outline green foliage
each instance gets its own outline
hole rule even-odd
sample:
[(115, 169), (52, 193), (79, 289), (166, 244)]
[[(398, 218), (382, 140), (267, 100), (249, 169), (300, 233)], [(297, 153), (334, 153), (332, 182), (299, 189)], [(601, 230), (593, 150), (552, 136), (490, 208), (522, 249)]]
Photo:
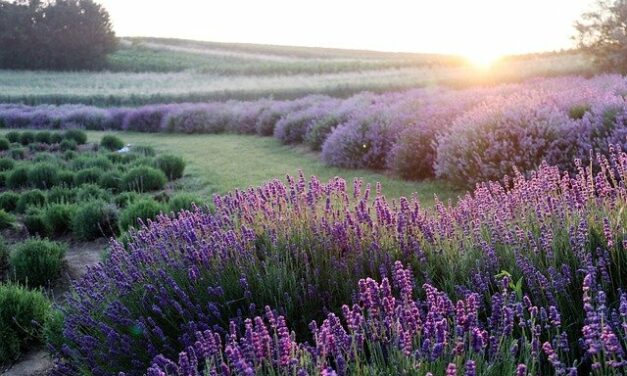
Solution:
[(17, 359), (21, 352), (27, 350), (30, 345), (36, 344), (42, 342), (42, 335), (41, 326), (47, 319), (51, 309), (51, 304), (40, 291), (34, 291), (17, 285), (9, 284), (0, 284), (0, 364), (4, 364)]
[(24, 213), (28, 207), (43, 207), (46, 203), (46, 195), (42, 191), (38, 189), (34, 189), (21, 194), (17, 202), (16, 209), (19, 213)]
[(575, 25), (577, 32), (576, 39), (578, 43), (578, 47), (593, 57), (598, 68), (607, 71), (615, 71), (623, 74), (627, 73), (627, 34), (625, 27), (627, 23), (627, 2), (623, 0), (601, 0), (596, 3), (596, 9), (590, 11), (583, 14), (580, 19)]
[(100, 145), (102, 147), (108, 150), (115, 151), (120, 149), (124, 147), (124, 141), (118, 137), (113, 135), (104, 135), (101, 140)]
[(185, 168), (185, 161), (181, 157), (168, 154), (158, 156), (155, 161), (155, 166), (164, 172), (164, 173), (169, 180), (175, 180), (180, 178), (183, 176), (183, 172)]
[(120, 189), (122, 181), (122, 175), (118, 172), (113, 171), (102, 174), (98, 180), (98, 184), (103, 188), (111, 190), (111, 192), (118, 192)]
[(47, 198), (47, 202), (51, 204), (58, 203), (71, 203), (75, 202), (76, 196), (76, 190), (66, 187), (54, 186), (48, 193)]
[(12, 159), (17, 160), (21, 160), (25, 158), (26, 156), (26, 150), (23, 148), (13, 148), (9, 151), (9, 155)]
[(76, 175), (74, 172), (67, 170), (60, 170), (58, 174), (58, 184), (66, 187), (70, 187), (74, 186), (76, 179)]
[(96, 184), (84, 184), (76, 190), (76, 201), (80, 203), (81, 202), (100, 200), (108, 202), (111, 200), (111, 192), (107, 190), (102, 188)]
[(9, 266), (9, 258), (10, 254), (8, 246), (7, 246), (5, 241), (1, 236), (0, 239), (0, 276)]
[(12, 159), (6, 158), (2, 157), (4, 158), (0, 158), (0, 171), (5, 171), (10, 170), (14, 167), (15, 163), (16, 162)]
[(74, 141), (77, 145), (81, 145), (86, 143), (87, 141), (87, 136), (85, 132), (81, 130), (77, 129), (71, 129), (64, 132), (63, 137), (65, 139)]
[(106, 64), (106, 55), (114, 51), (117, 44), (108, 13), (104, 7), (92, 0), (71, 1), (67, 0), (48, 1), (26, 1), (8, 2), (4, 1), (0, 3), (0, 34), (6, 34), (13, 30), (12, 37), (0, 39), (0, 69), (61, 70), (81, 70), (103, 68)]
[(193, 210), (193, 204), (200, 205), (202, 201), (195, 195), (188, 193), (179, 193), (174, 196), (170, 199), (168, 204), (169, 210), (175, 213), (184, 210)]
[(142, 145), (136, 145), (131, 148), (132, 152), (146, 157), (153, 157), (157, 154), (152, 146)]
[(75, 206), (70, 204), (53, 204), (46, 207), (43, 211), (42, 215), (47, 227), (53, 235), (61, 235), (68, 232), (72, 225), (72, 220), (75, 210)]
[(62, 134), (57, 132), (53, 133), (52, 133), (50, 137), (50, 143), (55, 144), (59, 144), (62, 142), (63, 138)]
[(30, 144), (34, 142), (35, 140), (35, 135), (33, 132), (27, 131), (25, 131), (21, 133), (19, 140), (20, 143), (25, 146)]
[(122, 211), (120, 218), (120, 228), (125, 231), (132, 227), (137, 228), (139, 227), (141, 222), (145, 223), (149, 219), (153, 219), (158, 215), (166, 210), (164, 205), (152, 199), (147, 198), (143, 198), (131, 204)]
[(77, 170), (95, 167), (100, 168), (104, 170), (108, 170), (113, 168), (113, 164), (110, 159), (103, 155), (95, 154), (83, 154), (74, 159), (71, 164), (72, 168)]
[(122, 187), (127, 190), (132, 190), (140, 192), (145, 192), (159, 190), (163, 188), (167, 181), (167, 178), (163, 172), (154, 168), (145, 166), (139, 166), (141, 167), (136, 167), (127, 172), (123, 177), (122, 183)]
[(76, 151), (72, 150), (67, 150), (63, 153), (62, 157), (64, 160), (69, 161), (75, 159), (78, 155), (78, 153)]
[(52, 346), (53, 348), (58, 349), (62, 348), (64, 341), (63, 331), (64, 321), (65, 317), (62, 311), (58, 309), (52, 309), (45, 322), (43, 326), (43, 337), (44, 341), (48, 346)]
[(11, 212), (15, 210), (20, 196), (19, 194), (11, 191), (7, 191), (0, 194), (0, 209), (1, 209), (7, 212)]
[(51, 143), (51, 138), (52, 134), (50, 132), (46, 131), (40, 131), (35, 134), (35, 141), (40, 143), (49, 144)]
[(22, 188), (27, 186), (28, 182), (28, 173), (29, 169), (25, 166), (18, 166), (9, 173), (7, 177), (6, 184), (8, 188), (13, 189), (17, 189)]
[(118, 207), (122, 208), (126, 208), (127, 206), (141, 198), (141, 195), (136, 192), (130, 191), (132, 192), (122, 192), (114, 197), (114, 202)]
[(45, 286), (58, 277), (63, 265), (63, 260), (66, 250), (66, 246), (60, 243), (42, 239), (34, 238), (17, 244), (10, 257), (10, 265), (15, 278), (19, 281), (26, 284), (31, 287)]
[(56, 163), (59, 161), (58, 160), (57, 156), (52, 153), (48, 152), (37, 152), (32, 159), (32, 161), (37, 163), (40, 162)]
[(79, 186), (83, 184), (93, 183), (97, 183), (100, 178), (100, 176), (104, 173), (102, 169), (95, 167), (89, 168), (78, 171), (75, 175), (75, 185)]
[(4, 137), (0, 137), (0, 151), (5, 151), (10, 149), (10, 141)]
[(0, 208), (0, 230), (12, 227), (14, 224), (16, 220), (16, 218), (12, 215), (8, 213), (4, 210)]
[(51, 233), (51, 230), (43, 215), (42, 209), (38, 208), (29, 208), (23, 218), (23, 222), (28, 232), (32, 236), (48, 237)]
[(31, 186), (42, 189), (48, 189), (57, 184), (58, 182), (58, 167), (50, 163), (42, 162), (44, 163), (38, 163), (31, 167), (31, 168), (28, 172), (28, 180)]
[(79, 239), (86, 240), (92, 240), (103, 236), (107, 237), (116, 235), (118, 231), (118, 213), (115, 206), (102, 201), (93, 201), (84, 203), (77, 208), (72, 219), (72, 231)]
[(75, 141), (72, 139), (64, 139), (60, 144), (59, 146), (60, 150), (65, 152), (72, 151), (73, 151), (77, 149), (77, 145)]
[(20, 132), (15, 131), (11, 131), (7, 133), (6, 133), (5, 137), (11, 143), (15, 143), (19, 142), (20, 136)]

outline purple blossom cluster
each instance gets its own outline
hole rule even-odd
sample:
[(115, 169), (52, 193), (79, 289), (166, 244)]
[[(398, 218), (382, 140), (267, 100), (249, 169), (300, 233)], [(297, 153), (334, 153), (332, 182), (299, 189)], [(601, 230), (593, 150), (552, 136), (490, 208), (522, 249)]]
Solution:
[(215, 133), (227, 132), (275, 137), (285, 144), (305, 143), (314, 150), (322, 150), (321, 159), (329, 165), (353, 168), (390, 169), (404, 178), (419, 179), (436, 176), (471, 186), (482, 181), (500, 179), (505, 175), (535, 170), (544, 160), (565, 170), (571, 168), (573, 158), (580, 158), (584, 164), (596, 162), (590, 155), (608, 150), (610, 144), (627, 147), (627, 78), (615, 75), (601, 75), (588, 79), (577, 77), (535, 79), (520, 83), (458, 90), (447, 88), (427, 88), (381, 94), (361, 93), (345, 99), (313, 95), (290, 101), (264, 99), (253, 101), (237, 101), (152, 105), (136, 108), (120, 108), (104, 109), (75, 105), (30, 107), (21, 105), (0, 105), (0, 125), (9, 128), (54, 128), (119, 129), (143, 132)]
[(385, 199), (379, 186), (371, 187), (356, 179), (352, 185), (337, 177), (326, 183), (302, 175), (214, 198), (215, 212), (182, 212), (176, 217), (162, 216), (131, 235), (127, 246), (113, 241), (110, 256), (75, 283), (65, 305), (64, 342), (56, 348), (57, 374), (146, 374), (192, 374), (202, 369), (211, 374), (350, 374), (354, 368), (386, 374), (398, 369), (417, 369), (435, 374), (482, 374), (487, 368), (504, 367), (501, 374), (621, 374), (625, 369), (627, 296), (619, 289), (627, 285), (627, 235), (624, 224), (626, 211), (627, 153), (612, 146), (606, 155), (597, 155), (598, 172), (576, 160), (572, 175), (545, 164), (529, 175), (518, 174), (502, 182), (484, 182), (454, 205), (437, 202), (434, 208), (424, 210), (416, 198)]

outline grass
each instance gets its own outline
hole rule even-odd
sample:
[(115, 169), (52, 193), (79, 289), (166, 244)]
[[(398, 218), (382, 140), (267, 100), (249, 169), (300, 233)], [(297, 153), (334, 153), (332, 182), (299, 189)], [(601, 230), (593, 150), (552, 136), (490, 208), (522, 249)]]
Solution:
[[(322, 164), (316, 155), (299, 148), (284, 146), (275, 138), (238, 135), (198, 135), (133, 133), (121, 132), (117, 135), (128, 143), (139, 145), (149, 145), (154, 147), (158, 153), (171, 153), (183, 157), (187, 163), (183, 190), (195, 192), (206, 197), (214, 193), (225, 193), (235, 189), (259, 185), (274, 178), (283, 178), (288, 174), (296, 176), (301, 169), (307, 177), (314, 175), (324, 182), (335, 176), (342, 176), (350, 185), (355, 177), (363, 178), (365, 182), (374, 185), (377, 181), (383, 184), (383, 193), (389, 198), (408, 197), (415, 193), (427, 207), (433, 205), (435, 193), (442, 200), (455, 199), (461, 192), (442, 181), (429, 181), (415, 182), (405, 181), (367, 170), (354, 170), (328, 167)], [(90, 142), (99, 142), (103, 135), (112, 133), (89, 131), (88, 136)]]
[(29, 104), (83, 103), (102, 106), (137, 105), (149, 103), (182, 102), (235, 99), (254, 99), (262, 97), (294, 98), (314, 93), (342, 96), (347, 96), (365, 90), (379, 92), (435, 85), (465, 86), (519, 81), (530, 77), (585, 73), (590, 71), (589, 61), (577, 53), (569, 52), (508, 58), (488, 70), (476, 69), (453, 56), (294, 47), (229, 44), (146, 38), (122, 41), (120, 49), (110, 56), (110, 71), (96, 72), (57, 72), (0, 70), (0, 102), (19, 102)]

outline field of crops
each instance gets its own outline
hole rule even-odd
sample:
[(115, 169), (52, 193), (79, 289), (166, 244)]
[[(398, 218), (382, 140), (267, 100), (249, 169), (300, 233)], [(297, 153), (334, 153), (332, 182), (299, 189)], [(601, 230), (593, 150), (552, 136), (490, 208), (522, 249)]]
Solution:
[(175, 43), (162, 40), (138, 40), (112, 55), (114, 72), (28, 72), (0, 71), (0, 102), (17, 102), (29, 104), (50, 104), (77, 103), (107, 106), (234, 99), (254, 99), (263, 97), (284, 98), (295, 98), (312, 93), (345, 96), (366, 90), (378, 92), (441, 84), (452, 84), (461, 86), (517, 81), (532, 76), (582, 73), (591, 70), (588, 60), (574, 53), (508, 59), (492, 68), (488, 74), (464, 63), (457, 58), (416, 54), (403, 54), (315, 49), (246, 45), (193, 44)]
[[(442, 375), (451, 376), (626, 375), (627, 367), (627, 79), (620, 75), (575, 75), (589, 70), (586, 59), (565, 53), (506, 59), (487, 73), (446, 56), (200, 42), (144, 38), (123, 40), (122, 48), (109, 57), (113, 72), (0, 72), (0, 369), (9, 375), (46, 373), (55, 376), (247, 376)], [(45, 361), (24, 367), (33, 352)]]

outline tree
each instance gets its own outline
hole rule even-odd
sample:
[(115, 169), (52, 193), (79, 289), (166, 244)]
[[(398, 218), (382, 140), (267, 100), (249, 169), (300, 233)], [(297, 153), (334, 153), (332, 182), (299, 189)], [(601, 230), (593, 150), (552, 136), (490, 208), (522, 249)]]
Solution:
[(35, 0), (6, 1), (0, 0), (0, 68), (11, 69), (37, 69), (70, 70), (97, 69), (105, 66), (107, 54), (111, 53), (116, 48), (116, 40), (108, 13), (103, 7), (92, 0), (53, 0), (49, 1)]
[(576, 22), (575, 26), (577, 31), (576, 39), (580, 48), (591, 55), (600, 69), (607, 71), (616, 71), (625, 74), (627, 73), (627, 0), (599, 0), (595, 10), (583, 14), (581, 20)]

